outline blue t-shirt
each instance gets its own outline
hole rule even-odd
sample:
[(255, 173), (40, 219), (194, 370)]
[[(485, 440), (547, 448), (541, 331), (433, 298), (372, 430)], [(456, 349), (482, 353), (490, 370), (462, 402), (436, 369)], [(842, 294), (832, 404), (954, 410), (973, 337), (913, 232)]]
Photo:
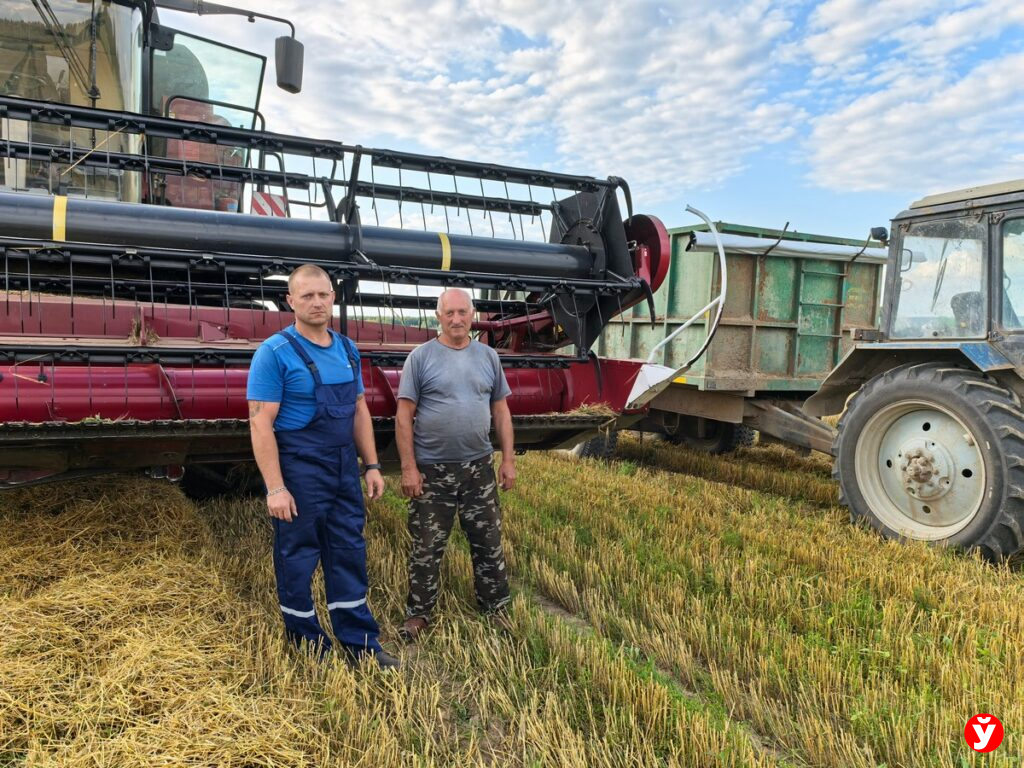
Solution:
[[(314, 380), (312, 374), (289, 342), (278, 333), (261, 343), (252, 360), (247, 381), (247, 399), (251, 401), (276, 402), (281, 404), (274, 425), (275, 431), (300, 429), (308, 425), (315, 413)], [(352, 351), (358, 369), (360, 358), (354, 344), (347, 345), (338, 334), (331, 332), (332, 342), (329, 347), (322, 347), (306, 339), (290, 327), (282, 332), (295, 336), (318, 368), (323, 384), (349, 383), (354, 379), (346, 345)], [(361, 375), (355, 377), (359, 394), (365, 392)]]

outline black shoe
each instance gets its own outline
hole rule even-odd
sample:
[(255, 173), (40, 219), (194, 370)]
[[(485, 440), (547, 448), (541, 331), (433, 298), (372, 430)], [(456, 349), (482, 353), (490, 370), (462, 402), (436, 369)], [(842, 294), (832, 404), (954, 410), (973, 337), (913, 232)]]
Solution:
[(372, 660), (380, 669), (397, 669), (401, 666), (399, 660), (382, 650), (374, 651), (362, 648), (356, 648), (349, 646), (344, 646), (344, 657), (346, 662), (350, 668), (356, 668), (366, 659)]
[(373, 655), (377, 664), (383, 670), (388, 670), (392, 669), (397, 670), (400, 666), (400, 660), (384, 651), (380, 651)]

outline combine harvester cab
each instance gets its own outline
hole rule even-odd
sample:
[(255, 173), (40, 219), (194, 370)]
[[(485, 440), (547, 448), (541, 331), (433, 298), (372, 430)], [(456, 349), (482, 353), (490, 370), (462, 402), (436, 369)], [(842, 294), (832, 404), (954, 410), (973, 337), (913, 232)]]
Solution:
[[(41, 24), (27, 3), (10, 10), (5, 43), (6, 95), (0, 96), (3, 172), (0, 187), (0, 239), (4, 277), (0, 323), (0, 484), (10, 486), (135, 468), (178, 479), (197, 495), (230, 488), (237, 467), (251, 461), (245, 393), (248, 364), (258, 343), (291, 323), (284, 277), (303, 262), (320, 265), (335, 279), (338, 303), (334, 328), (356, 339), (362, 358), (367, 400), (384, 457), (391, 446), (399, 373), (407, 352), (430, 337), (436, 294), (445, 286), (465, 287), (477, 295), (478, 338), (498, 350), (510, 384), (518, 450), (572, 445), (618, 416), (640, 416), (626, 405), (641, 363), (597, 358), (590, 349), (612, 317), (650, 299), (668, 271), (668, 234), (655, 218), (633, 214), (625, 182), (378, 149), (264, 131), (258, 109), (264, 58), (160, 26), (153, 4), (74, 6), (75, 18), (49, 17)], [(281, 87), (298, 89), (294, 38), (283, 38), (286, 57)], [(107, 36), (94, 76), (81, 64), (99, 28)]]

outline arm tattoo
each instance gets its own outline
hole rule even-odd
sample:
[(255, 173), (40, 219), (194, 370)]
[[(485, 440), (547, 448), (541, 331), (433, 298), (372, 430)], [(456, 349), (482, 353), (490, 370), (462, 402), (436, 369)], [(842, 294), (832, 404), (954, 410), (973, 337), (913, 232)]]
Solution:
[(252, 418), (259, 414), (261, 411), (263, 406), (263, 402), (257, 401), (250, 401), (249, 406), (249, 417)]

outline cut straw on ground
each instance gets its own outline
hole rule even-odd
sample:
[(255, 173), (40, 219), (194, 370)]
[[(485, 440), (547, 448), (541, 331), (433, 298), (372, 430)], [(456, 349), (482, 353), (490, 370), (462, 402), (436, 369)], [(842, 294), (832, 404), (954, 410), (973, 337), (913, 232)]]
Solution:
[[(535, 453), (519, 459), (519, 487), (504, 496), (506, 544), (514, 588), (514, 633), (507, 637), (475, 612), (468, 545), (454, 535), (443, 570), (444, 587), (437, 617), (421, 644), (401, 648), (393, 638), (403, 615), (407, 545), (405, 504), (391, 491), (370, 509), (367, 532), (373, 604), (387, 648), (401, 654), (404, 668), (397, 675), (300, 656), (283, 645), (270, 558), (270, 529), (260, 500), (230, 500), (194, 505), (168, 484), (128, 477), (41, 487), (0, 495), (0, 593), (4, 605), (0, 649), (0, 766), (224, 765), (483, 766), (1017, 766), (1021, 764), (1024, 592), (1019, 572), (921, 546), (901, 546), (850, 526), (835, 500), (826, 459), (758, 446), (726, 461), (627, 438), (617, 460), (606, 464)], [(1006, 742), (985, 758), (968, 750), (962, 735), (967, 717), (991, 711), (1006, 724)]]

